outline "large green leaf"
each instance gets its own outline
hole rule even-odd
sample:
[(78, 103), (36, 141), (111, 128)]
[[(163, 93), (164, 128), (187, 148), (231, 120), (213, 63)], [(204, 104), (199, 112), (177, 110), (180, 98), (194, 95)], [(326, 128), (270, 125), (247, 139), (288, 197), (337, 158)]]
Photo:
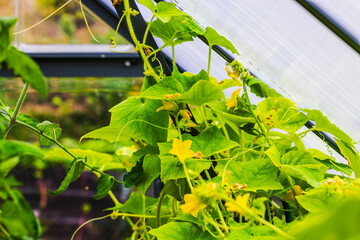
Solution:
[(321, 111), (317, 110), (306, 109), (302, 109), (302, 111), (306, 112), (308, 117), (313, 121), (315, 122), (315, 129), (319, 131), (323, 131), (331, 134), (343, 141), (352, 146), (355, 144), (354, 140), (345, 133), (334, 124), (329, 121), (327, 117), (323, 115)]
[(195, 105), (201, 105), (205, 103), (214, 102), (219, 100), (220, 99), (225, 99), (225, 96), (222, 90), (217, 86), (209, 81), (205, 80), (201, 80), (196, 83), (186, 92), (180, 96), (173, 99), (172, 100), (186, 102), (184, 103)]
[[(171, 76), (164, 78), (162, 81), (147, 89), (141, 93), (141, 97), (155, 99), (167, 99), (163, 96), (179, 93), (182, 94), (190, 90), (191, 87), (196, 83), (201, 80), (209, 80), (208, 74), (203, 70), (200, 71), (199, 74), (195, 75), (187, 73), (180, 74), (176, 68)], [(174, 97), (173, 100), (177, 100)]]
[[(172, 179), (185, 178), (185, 174), (183, 166), (178, 158), (173, 155), (160, 155), (161, 165), (161, 179), (164, 183), (165, 182)], [(194, 178), (198, 176), (203, 170), (208, 169), (209, 169), (211, 165), (211, 161), (204, 161), (202, 160), (189, 158), (185, 160), (186, 167), (189, 172), (189, 174), (190, 178)]]
[(240, 116), (232, 112), (227, 110), (226, 105), (226, 101), (219, 101), (212, 103), (208, 103), (207, 105), (218, 114), (222, 117), (223, 120), (231, 126), (234, 124), (236, 127), (249, 123), (255, 123), (255, 119), (252, 117), (248, 117)]
[[(119, 210), (120, 212), (129, 213), (139, 214), (143, 214), (143, 203), (145, 206), (145, 212), (152, 206), (157, 203), (158, 199), (156, 198), (148, 197), (138, 193), (134, 192), (132, 192), (128, 200), (123, 204), (118, 205), (112, 208), (106, 209), (107, 210)], [(145, 205), (144, 202), (144, 198), (145, 200)]]
[(154, 12), (155, 8), (155, 5), (153, 1), (151, 0), (136, 0), (136, 1), (145, 6), (153, 12)]
[[(16, 18), (12, 17), (0, 17), (0, 62), (2, 62), (6, 56), (6, 51), (11, 42), (11, 38), (12, 34), (11, 34), (10, 30), (15, 24), (17, 20)], [(1, 69), (1, 64), (0, 67)]]
[(338, 203), (342, 198), (341, 194), (333, 190), (331, 192), (327, 186), (323, 187), (315, 188), (307, 192), (306, 191), (304, 195), (296, 196), (297, 200), (303, 208), (310, 212), (315, 213), (324, 213), (331, 212), (338, 204)]
[[(36, 128), (46, 135), (50, 137), (55, 140), (57, 140), (60, 136), (62, 132), (62, 130), (59, 125), (59, 124), (52, 123), (48, 121), (45, 121), (41, 123), (36, 125)], [(47, 146), (52, 144), (53, 142), (44, 137), (40, 135), (39, 136), (39, 143), (43, 146)]]
[(143, 162), (143, 175), (141, 180), (137, 183), (136, 182), (136, 187), (139, 191), (141, 193), (145, 194), (145, 193), (150, 185), (160, 174), (160, 159), (158, 156), (154, 155), (148, 155), (144, 157)]
[(217, 45), (218, 45), (227, 49), (231, 51), (232, 53), (240, 55), (239, 53), (231, 42), (223, 36), (217, 33), (213, 28), (209, 27), (208, 26), (205, 30), (204, 36), (208, 42), (210, 46)]
[(98, 200), (104, 198), (108, 193), (117, 183), (114, 178), (114, 177), (108, 174), (103, 174), (105, 175), (101, 175), (98, 181), (97, 186), (97, 191), (95, 197), (94, 195), (94, 199)]
[(105, 126), (107, 127), (103, 127), (90, 132), (81, 137), (80, 141), (85, 138), (86, 139), (99, 139), (106, 140), (111, 143), (126, 141), (127, 141), (131, 140), (129, 136), (119, 135), (121, 132), (122, 128), (110, 126)]
[(305, 218), (301, 221), (296, 224), (293, 224), (289, 232), (295, 239), (300, 240), (306, 239), (307, 240), (355, 240), (360, 239), (360, 230), (359, 226), (360, 220), (360, 199), (357, 197), (354, 198), (346, 199), (337, 203), (337, 207), (331, 211), (326, 214), (310, 214)]
[(258, 104), (256, 111), (260, 119), (267, 128), (278, 128), (284, 130), (288, 132), (294, 132), (300, 128), (308, 121), (308, 117), (304, 114), (299, 111), (296, 106), (295, 103), (288, 99), (281, 97), (269, 97), (264, 100)]
[(47, 94), (47, 85), (44, 77), (39, 67), (29, 56), (22, 52), (16, 49), (16, 48), (12, 46), (7, 49), (7, 52), (5, 60), (8, 68), (13, 70), (15, 75), (21, 77), (23, 81), (29, 83), (33, 88), (37, 90), (40, 95), (44, 100)]
[(110, 127), (116, 127), (121, 130), (118, 135), (119, 137), (122, 134), (138, 139), (142, 139), (150, 144), (155, 145), (159, 142), (163, 142), (167, 140), (167, 129), (169, 121), (169, 116), (167, 111), (161, 111), (157, 112), (155, 111), (163, 105), (161, 101), (148, 99), (144, 100), (133, 97), (131, 97), (110, 109), (111, 115)]
[(4, 178), (9, 172), (10, 171), (19, 163), (19, 157), (17, 156), (3, 160), (0, 161), (0, 178)]
[(39, 239), (42, 233), (41, 226), (39, 222), (35, 217), (30, 206), (20, 192), (12, 190), (12, 197), (16, 197), (16, 200), (7, 200), (2, 204), (1, 209), (0, 221), (6, 228), (8, 232), (13, 238), (10, 239)]
[(161, 226), (160, 228), (150, 230), (150, 234), (155, 236), (159, 240), (182, 240), (186, 239), (199, 240), (212, 240), (215, 238), (206, 231), (202, 231), (198, 226), (192, 223), (188, 222), (181, 222), (175, 221), (177, 222), (171, 222)]
[(347, 144), (347, 143), (335, 138), (335, 140), (340, 150), (340, 151), (348, 161), (349, 164), (353, 171), (354, 171), (355, 177), (359, 178), (360, 176), (360, 157), (358, 151), (352, 146)]
[(69, 169), (68, 169), (65, 177), (58, 189), (54, 191), (50, 191), (51, 194), (56, 195), (57, 195), (63, 192), (67, 189), (70, 184), (70, 183), (75, 181), (79, 178), (85, 167), (84, 159), (74, 159), (72, 163)]
[[(123, 170), (124, 168), (122, 164), (119, 159), (115, 158), (110, 155), (105, 153), (101, 153), (90, 150), (74, 149), (68, 149), (72, 154), (78, 157), (87, 159), (87, 164), (93, 168), (97, 168), (103, 171), (114, 170)], [(68, 164), (74, 159), (68, 154), (61, 149), (52, 149), (45, 154), (44, 160), (51, 162), (58, 162)]]
[(164, 22), (166, 22), (170, 21), (171, 18), (175, 16), (188, 15), (184, 12), (183, 12), (177, 8), (176, 8), (174, 3), (160, 2), (156, 5), (155, 14), (155, 16), (159, 19)]
[(39, 157), (43, 157), (43, 155), (39, 149), (35, 146), (31, 144), (24, 142), (17, 141), (13, 140), (0, 140), (0, 160), (3, 159), (7, 159), (12, 157), (15, 156), (27, 155)]
[(124, 175), (123, 180), (125, 182), (124, 187), (129, 188), (141, 181), (143, 178), (143, 171), (144, 173), (143, 166), (143, 158), (145, 157), (142, 157), (140, 161), (136, 163), (136, 164), (131, 170), (131, 171)]
[(229, 163), (225, 161), (218, 162), (216, 169), (221, 175), (225, 170), (225, 177), (229, 180), (226, 182), (234, 184), (234, 183), (245, 184), (247, 185), (245, 189), (247, 191), (251, 191), (255, 192), (258, 190), (262, 190), (266, 191), (270, 190), (283, 189), (283, 187), (277, 180), (278, 169), (273, 165), (269, 159), (257, 159), (252, 161), (242, 162), (236, 161), (234, 160)]
[(254, 93), (257, 96), (262, 98), (273, 97), (281, 97), (281, 95), (280, 94), (275, 91), (277, 90), (272, 89), (266, 84), (261, 80), (257, 78), (253, 77), (249, 79), (246, 84), (250, 87), (250, 91)]
[(183, 137), (184, 140), (191, 140), (192, 142), (191, 148), (195, 153), (199, 151), (200, 152), (201, 152), (204, 157), (208, 157), (214, 154), (222, 152), (238, 146), (238, 143), (235, 142), (227, 139), (222, 135), (219, 129), (215, 126), (209, 128), (200, 134), (194, 137), (188, 134), (184, 134)]
[(324, 180), (324, 173), (327, 169), (327, 167), (314, 159), (309, 152), (303, 151), (290, 151), (282, 156), (281, 161), (281, 165), (280, 167), (282, 171), (291, 176), (307, 181), (311, 185), (318, 188), (320, 181)]
[(175, 198), (179, 201), (183, 201), (184, 195), (191, 192), (191, 191), (185, 178), (179, 178), (181, 179), (171, 180), (167, 181), (165, 184), (163, 190), (162, 188), (162, 192), (171, 196)]

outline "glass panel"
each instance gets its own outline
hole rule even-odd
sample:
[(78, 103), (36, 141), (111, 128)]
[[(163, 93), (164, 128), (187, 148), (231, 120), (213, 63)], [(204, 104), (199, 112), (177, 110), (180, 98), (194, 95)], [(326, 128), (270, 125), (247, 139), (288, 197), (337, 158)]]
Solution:
[[(283, 1), (279, 0), (269, 1), (256, 0), (252, 1), (212, 1), (200, 0), (196, 1), (186, 0), (175, 0), (174, 2), (191, 15), (203, 26), (211, 26), (234, 43), (241, 55), (238, 59), (256, 75), (285, 96), (295, 101), (299, 107), (321, 109), (329, 119), (353, 137), (356, 141), (360, 143), (360, 99), (358, 95), (360, 88), (360, 56), (298, 4), (294, 1)], [(177, 58), (178, 63), (190, 62), (188, 58), (181, 59)]]
[[(109, 47), (109, 40), (114, 34), (114, 30), (84, 6), (86, 17), (92, 32), (99, 42), (98, 44), (91, 36), (87, 28), (81, 12), (80, 6), (77, 1), (72, 1), (62, 9), (44, 22), (31, 29), (16, 35), (16, 43), (19, 48), (26, 52), (85, 52), (110, 52)], [(15, 27), (15, 32), (23, 30), (37, 23), (42, 20), (66, 2), (65, 0), (57, 1), (53, 0), (49, 1), (25, 0), (6, 1), (0, 0), (0, 12), (9, 15), (16, 15), (19, 19)], [(117, 37), (117, 46), (116, 51), (123, 52), (133, 52), (133, 47), (126, 39), (119, 35)], [(71, 45), (72, 47), (68, 47), (64, 45)], [(93, 47), (95, 43), (97, 47)]]

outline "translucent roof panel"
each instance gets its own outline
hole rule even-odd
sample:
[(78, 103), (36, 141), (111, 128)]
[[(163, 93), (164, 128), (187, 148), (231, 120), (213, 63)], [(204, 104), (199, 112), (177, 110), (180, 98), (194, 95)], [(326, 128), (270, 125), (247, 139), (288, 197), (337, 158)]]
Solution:
[[(188, 13), (203, 26), (211, 26), (234, 43), (241, 55), (238, 59), (250, 70), (260, 78), (285, 96), (295, 101), (299, 107), (319, 109), (333, 122), (351, 136), (355, 141), (360, 142), (360, 56), (352, 49), (303, 8), (295, 1), (284, 1), (280, 0), (266, 1), (255, 0), (251, 1), (240, 0), (236, 1), (180, 0), (173, 0), (179, 7)], [(176, 59), (181, 64), (189, 59)], [(197, 49), (193, 48), (187, 50), (191, 53)], [(354, 1), (358, 6), (360, 1)]]
[(309, 2), (320, 9), (340, 26), (350, 34), (354, 37), (358, 44), (360, 44), (360, 5), (359, 1), (349, 0), (325, 0), (327, 1), (321, 0), (313, 0)]

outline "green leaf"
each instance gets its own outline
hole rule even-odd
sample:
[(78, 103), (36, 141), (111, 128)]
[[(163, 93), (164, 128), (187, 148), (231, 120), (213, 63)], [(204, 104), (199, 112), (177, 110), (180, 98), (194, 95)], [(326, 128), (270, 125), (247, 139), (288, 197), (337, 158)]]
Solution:
[(16, 200), (7, 200), (2, 204), (1, 209), (0, 222), (4, 225), (11, 236), (15, 239), (29, 239), (27, 238), (39, 239), (42, 231), (41, 226), (39, 222), (35, 217), (33, 213), (31, 208), (21, 193), (17, 191), (12, 190), (11, 196), (16, 198)]
[(161, 99), (165, 100), (164, 95), (167, 95), (179, 93), (182, 94), (190, 90), (191, 87), (196, 83), (201, 80), (209, 80), (208, 74), (203, 70), (201, 70), (198, 75), (194, 75), (187, 73), (180, 74), (176, 68), (173, 73), (171, 77), (166, 77), (158, 83), (142, 92), (140, 96), (145, 98), (156, 99)]
[(227, 49), (231, 51), (232, 53), (240, 55), (239, 53), (231, 42), (221, 35), (216, 32), (217, 31), (210, 27), (207, 27), (205, 30), (204, 36), (207, 40), (209, 44), (209, 45), (213, 46), (214, 45), (218, 45)]
[(145, 200), (145, 210), (149, 209), (151, 207), (155, 204), (157, 203), (158, 199), (156, 198), (148, 197), (138, 193), (134, 192), (132, 192), (129, 198), (124, 204), (118, 205), (112, 208), (106, 209), (107, 210), (119, 210), (120, 212), (129, 213), (139, 214), (143, 214), (143, 208), (144, 198)]
[(131, 169), (131, 172), (128, 173), (124, 175), (123, 180), (125, 182), (124, 186), (127, 188), (129, 188), (134, 185), (141, 181), (143, 177), (143, 166), (142, 168), (143, 162), (143, 156), (142, 159), (138, 162), (137, 162), (136, 166)]
[(268, 128), (278, 128), (288, 132), (294, 132), (300, 128), (308, 121), (308, 117), (304, 114), (298, 111), (297, 107), (296, 107), (295, 103), (288, 99), (281, 97), (269, 97), (259, 103), (256, 109), (256, 112), (264, 125)]
[[(36, 128), (46, 135), (50, 137), (55, 140), (57, 140), (60, 136), (62, 132), (62, 130), (59, 125), (60, 124), (55, 124), (48, 121), (45, 121), (41, 123), (36, 125)], [(48, 146), (52, 144), (53, 142), (44, 137), (40, 135), (39, 136), (39, 143), (44, 146)]]
[(100, 139), (105, 140), (111, 143), (117, 142), (128, 141), (130, 140), (130, 137), (122, 135), (121, 136), (119, 135), (121, 132), (121, 128), (118, 127), (106, 126), (88, 133), (81, 137), (80, 141), (81, 141), (85, 138), (86, 139)]
[(358, 152), (352, 145), (348, 145), (347, 143), (335, 138), (335, 140), (340, 150), (340, 151), (348, 161), (349, 164), (353, 171), (354, 171), (355, 177), (359, 178), (360, 176), (360, 157)]
[(156, 5), (155, 15), (157, 18), (164, 22), (166, 22), (170, 21), (171, 18), (175, 16), (188, 15), (184, 12), (183, 12), (177, 8), (176, 8), (174, 3), (160, 2)]
[(141, 193), (145, 194), (145, 193), (150, 185), (160, 174), (160, 159), (158, 156), (154, 155), (149, 155), (144, 157), (143, 164), (143, 174), (141, 180), (136, 183), (136, 187), (139, 191)]
[(57, 195), (65, 191), (68, 187), (70, 183), (75, 181), (79, 178), (85, 167), (84, 159), (74, 159), (70, 167), (67, 172), (65, 177), (58, 189), (54, 191), (50, 191), (51, 194), (56, 195)]
[(252, 117), (246, 117), (237, 115), (230, 111), (227, 111), (226, 106), (226, 101), (217, 101), (219, 102), (209, 103), (207, 104), (209, 107), (222, 117), (224, 121), (232, 127), (235, 125), (235, 127), (243, 125), (249, 123), (255, 123), (255, 119)]
[(13, 70), (15, 75), (21, 77), (23, 81), (28, 83), (36, 90), (37, 90), (40, 95), (44, 100), (47, 94), (47, 85), (44, 77), (39, 67), (29, 56), (22, 52), (16, 49), (16, 48), (12, 46), (8, 48), (6, 58), (5, 60), (8, 68)]
[(133, 97), (131, 97), (110, 109), (111, 115), (110, 127), (116, 127), (121, 130), (118, 135), (119, 136), (123, 134), (136, 139), (142, 139), (152, 145), (156, 145), (158, 141), (159, 142), (163, 142), (167, 140), (167, 129), (169, 121), (169, 116), (167, 111), (161, 111), (157, 112), (155, 111), (163, 105), (161, 101), (155, 100), (147, 99), (143, 101), (140, 99)]
[(186, 239), (199, 240), (212, 240), (215, 238), (206, 231), (203, 231), (196, 225), (192, 223), (188, 222), (170, 222), (156, 229), (153, 229), (149, 231), (150, 234), (155, 236), (159, 240), (182, 240)]
[[(92, 150), (72, 149), (67, 150), (77, 157), (86, 159), (87, 164), (93, 168), (101, 169), (101, 171), (116, 170), (123, 170), (124, 168), (122, 164), (119, 159), (115, 158), (108, 154), (96, 152)], [(61, 149), (52, 149), (45, 154), (44, 160), (51, 162), (56, 162), (68, 164), (72, 162), (74, 158), (68, 154)]]
[(224, 171), (225, 176), (228, 180), (228, 183), (232, 183), (247, 184), (245, 190), (255, 192), (258, 190), (262, 190), (266, 191), (270, 190), (283, 189), (283, 187), (277, 180), (278, 169), (273, 165), (269, 159), (255, 159), (257, 160), (246, 161), (248, 162), (231, 161), (230, 163), (222, 161), (218, 162), (216, 169), (222, 175)]
[(155, 11), (155, 5), (152, 0), (136, 0), (136, 1), (145, 6), (153, 12)]
[(315, 188), (305, 193), (304, 195), (296, 196), (296, 198), (300, 205), (305, 209), (310, 212), (315, 213), (325, 213), (330, 212), (337, 206), (339, 201), (343, 198), (342, 197), (340, 193), (334, 191), (333, 189), (331, 192), (327, 186), (323, 187)]
[(22, 156), (26, 155), (38, 157), (42, 158), (44, 156), (43, 155), (39, 149), (35, 146), (31, 144), (24, 142), (17, 141), (13, 140), (0, 140), (0, 160), (2, 159), (6, 159), (10, 158), (14, 156)]
[(184, 134), (183, 137), (184, 140), (191, 140), (192, 142), (191, 148), (195, 153), (199, 151), (200, 152), (201, 152), (204, 157), (208, 157), (214, 154), (222, 152), (238, 146), (238, 143), (235, 142), (227, 139), (222, 135), (219, 129), (215, 126), (209, 128), (200, 134), (194, 137), (188, 134)]
[(334, 124), (329, 121), (327, 117), (323, 115), (321, 111), (317, 110), (306, 109), (302, 109), (302, 111), (306, 112), (308, 117), (313, 121), (315, 122), (315, 126), (316, 130), (321, 131), (323, 131), (331, 134), (338, 138), (349, 145), (353, 147), (355, 143), (355, 141), (344, 132), (340, 129)]
[(281, 95), (280, 94), (275, 91), (277, 90), (272, 89), (266, 84), (261, 80), (257, 78), (253, 77), (251, 78), (250, 78), (246, 84), (250, 87), (250, 91), (256, 95), (257, 96), (262, 98), (273, 97), (281, 97)]
[(184, 195), (191, 192), (191, 191), (185, 178), (179, 178), (181, 179), (171, 180), (170, 180), (166, 182), (162, 191), (163, 192), (175, 198), (179, 201), (183, 201)]
[[(161, 163), (161, 179), (164, 183), (165, 182), (172, 179), (185, 178), (184, 168), (183, 167), (179, 159), (173, 155), (160, 155)], [(189, 172), (189, 174), (190, 178), (194, 178), (198, 176), (203, 170), (208, 169), (209, 169), (212, 163), (209, 161), (210, 162), (203, 161), (196, 159), (192, 159), (190, 158), (185, 160), (186, 167)]]
[(186, 92), (180, 96), (172, 99), (172, 100), (185, 102), (188, 104), (197, 105), (201, 105), (205, 103), (218, 101), (220, 99), (225, 99), (225, 96), (222, 90), (214, 84), (210, 82), (207, 80), (201, 80), (196, 83)]
[(317, 240), (330, 240), (328, 239), (337, 240), (353, 240), (360, 239), (360, 230), (359, 226), (360, 218), (360, 199), (357, 197), (344, 200), (337, 203), (337, 207), (331, 211), (326, 214), (316, 214), (308, 215), (304, 220), (297, 223), (292, 226), (289, 232), (291, 235), (296, 237), (296, 239)]
[(308, 151), (312, 156), (314, 158), (317, 160), (318, 160), (324, 165), (330, 169), (334, 169), (335, 170), (343, 173), (349, 176), (352, 174), (352, 170), (350, 166), (345, 164), (336, 162), (334, 157), (332, 157), (324, 153), (319, 150), (315, 149), (307, 149), (307, 153)]
[(19, 158), (18, 156), (14, 156), (16, 157), (9, 158), (5, 160), (1, 160), (0, 163), (0, 178), (4, 178), (8, 173), (10, 171), (19, 163)]
[(108, 193), (117, 183), (116, 181), (115, 183), (114, 177), (108, 174), (103, 174), (105, 175), (101, 175), (98, 181), (97, 186), (97, 191), (95, 196), (94, 194), (94, 199), (98, 200), (104, 198)]
[(282, 156), (281, 161), (281, 170), (290, 176), (298, 178), (307, 181), (311, 186), (318, 187), (320, 182), (324, 179), (324, 173), (328, 168), (322, 164), (314, 159), (311, 154), (305, 151), (290, 151)]
[(278, 166), (282, 165), (280, 163), (280, 157), (281, 157), (280, 153), (276, 147), (276, 146), (272, 145), (274, 146), (272, 146), (268, 149), (265, 152), (265, 153), (271, 160), (274, 165), (278, 167)]
[[(11, 42), (11, 38), (12, 34), (10, 30), (15, 24), (17, 20), (16, 18), (12, 17), (0, 17), (0, 62), (2, 62), (6, 56), (7, 49)], [(0, 67), (1, 69), (1, 64)]]

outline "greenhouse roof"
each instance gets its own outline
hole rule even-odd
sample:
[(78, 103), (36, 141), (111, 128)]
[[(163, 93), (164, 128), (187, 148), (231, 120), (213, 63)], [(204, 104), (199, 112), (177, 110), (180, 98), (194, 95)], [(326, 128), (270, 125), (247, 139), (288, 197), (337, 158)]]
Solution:
[[(215, 77), (220, 81), (226, 78), (225, 62), (234, 59), (238, 59), (255, 75), (283, 95), (295, 101), (300, 108), (320, 109), (329, 119), (352, 137), (356, 142), (360, 143), (360, 98), (358, 94), (360, 90), (360, 43), (360, 2), (351, 0), (282, 1), (278, 0), (268, 1), (237, 1), (233, 0), (219, 1), (199, 0), (195, 1), (187, 0), (170, 0), (178, 7), (189, 14), (203, 27), (210, 26), (227, 38), (235, 45), (241, 56), (236, 56), (219, 47), (215, 49), (225, 54), (213, 54), (212, 59), (211, 75)], [(208, 47), (203, 41), (198, 38), (191, 42), (184, 43), (175, 47), (175, 52), (178, 66), (189, 72), (197, 72), (206, 67)], [(82, 0), (84, 4), (113, 28), (116, 28), (118, 16), (110, 0)], [(150, 21), (150, 13), (143, 5), (137, 4), (141, 14), (145, 21)], [(163, 51), (166, 59), (171, 59), (171, 49), (166, 47)], [(122, 25), (119, 32), (129, 40), (126, 31), (126, 26)], [(156, 45), (162, 45), (161, 40), (155, 38)], [(136, 75), (142, 70), (136, 68), (132, 74)], [(128, 58), (135, 57), (133, 53), (126, 53)], [(31, 52), (36, 57), (42, 52)], [(135, 25), (142, 24), (140, 19)]]

